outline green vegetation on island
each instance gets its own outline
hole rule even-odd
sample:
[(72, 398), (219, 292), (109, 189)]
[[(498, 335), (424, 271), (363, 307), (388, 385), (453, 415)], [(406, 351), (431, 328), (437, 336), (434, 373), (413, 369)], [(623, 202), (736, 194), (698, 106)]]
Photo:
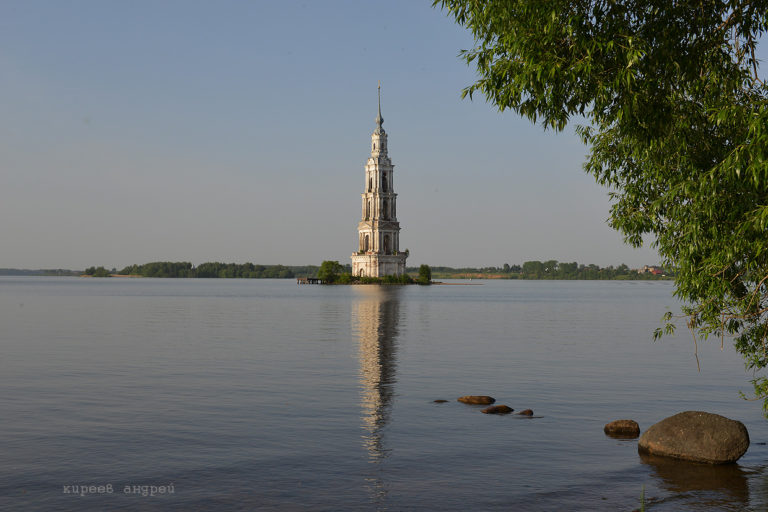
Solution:
[(419, 274), (417, 280), (418, 284), (430, 284), (432, 279), (432, 272), (430, 266), (423, 263), (419, 268)]
[[(760, 72), (756, 49), (768, 30), (768, 0), (741, 2), (706, 0), (666, 2), (608, 2), (600, 0), (485, 0), (433, 0), (473, 36), (474, 48), (461, 52), (468, 65), (475, 67), (477, 81), (463, 91), (465, 97), (480, 93), (501, 111), (510, 109), (544, 127), (562, 131), (571, 122), (581, 123), (575, 129), (589, 150), (584, 170), (609, 189), (612, 199), (610, 224), (622, 233), (626, 242), (637, 247), (649, 238), (662, 259), (662, 264), (675, 275), (675, 295), (683, 303), (682, 314), (697, 339), (733, 337), (748, 369), (754, 372), (753, 386), (768, 415), (768, 376), (761, 372), (768, 366), (768, 255), (766, 248), (768, 209), (768, 83)], [(675, 331), (668, 312), (665, 326), (655, 332), (655, 338)]]
[[(317, 274), (317, 278), (321, 280), (325, 284), (431, 284), (420, 280), (415, 280), (407, 273), (400, 276), (389, 275), (381, 277), (355, 276), (352, 275), (349, 266), (343, 266), (337, 261), (326, 260), (322, 262)], [(428, 265), (421, 265), (428, 269)]]
[(85, 275), (95, 277), (109, 277), (115, 273), (116, 269), (108, 270), (104, 266), (95, 267), (92, 266), (84, 270), (83, 273)]
[(321, 264), (316, 277), (327, 283), (333, 283), (339, 280), (340, 276), (344, 273), (344, 267), (337, 261), (326, 260)]

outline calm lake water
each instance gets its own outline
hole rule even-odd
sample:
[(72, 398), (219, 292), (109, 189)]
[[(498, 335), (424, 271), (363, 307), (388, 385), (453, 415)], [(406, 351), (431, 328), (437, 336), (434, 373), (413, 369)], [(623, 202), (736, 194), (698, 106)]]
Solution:
[[(677, 336), (654, 343), (650, 337), (664, 311), (676, 307), (669, 282), (617, 282), (473, 281), (471, 285), (418, 287), (298, 286), (291, 280), (185, 280), (0, 277), (0, 510), (326, 510), (330, 511), (403, 510), (631, 510), (638, 507), (643, 487), (648, 510), (765, 510), (768, 506), (768, 421), (761, 417), (761, 403), (741, 400), (737, 392), (750, 390), (749, 376), (728, 342), (722, 352), (718, 340), (700, 346), (701, 373), (697, 372), (692, 340), (684, 325)], [(619, 418), (634, 418), (642, 428), (684, 410), (707, 410), (745, 422), (753, 443), (739, 464), (716, 468), (640, 458), (636, 440), (614, 440), (603, 435), (603, 424)], [(489, 394), (517, 410), (534, 409), (535, 418), (487, 415), (454, 399), (465, 394)]]

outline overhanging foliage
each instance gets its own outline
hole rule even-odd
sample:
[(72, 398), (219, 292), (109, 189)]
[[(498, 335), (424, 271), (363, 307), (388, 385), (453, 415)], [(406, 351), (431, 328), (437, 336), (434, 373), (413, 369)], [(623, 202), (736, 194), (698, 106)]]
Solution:
[[(768, 380), (758, 372), (768, 365), (768, 207), (768, 89), (760, 77), (755, 51), (759, 39), (768, 29), (768, 1), (693, 1), (437, 0), (433, 2), (474, 34), (475, 47), (462, 52), (463, 58), (477, 69), (479, 79), (462, 92), (470, 97), (479, 92), (502, 110), (510, 109), (549, 129), (561, 130), (576, 117), (587, 121), (576, 130), (591, 150), (584, 168), (601, 184), (610, 188), (613, 201), (610, 222), (634, 246), (642, 245), (644, 235), (650, 235), (665, 267), (675, 274), (676, 294), (683, 302), (688, 324), (697, 337), (734, 335), (736, 347), (754, 373), (755, 391), (768, 410)], [(670, 323), (655, 332), (657, 337), (674, 329)]]

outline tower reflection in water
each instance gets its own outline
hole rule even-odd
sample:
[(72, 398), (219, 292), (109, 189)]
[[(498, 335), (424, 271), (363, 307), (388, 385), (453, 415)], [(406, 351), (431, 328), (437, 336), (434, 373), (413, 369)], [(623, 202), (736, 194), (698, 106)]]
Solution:
[(394, 395), (394, 386), (396, 381), (397, 351), (400, 315), (399, 295), (403, 292), (400, 286), (371, 286), (355, 286), (356, 301), (352, 306), (353, 324), (359, 343), (360, 378), (363, 439), (369, 461), (379, 466), (376, 475), (366, 480), (375, 501), (383, 499), (386, 493), (381, 476), (380, 465), (388, 457), (389, 451), (384, 444), (386, 428), (390, 418)]

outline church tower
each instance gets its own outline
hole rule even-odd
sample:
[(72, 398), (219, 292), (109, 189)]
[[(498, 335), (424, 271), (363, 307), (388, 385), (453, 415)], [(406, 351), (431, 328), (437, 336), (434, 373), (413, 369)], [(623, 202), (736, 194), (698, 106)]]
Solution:
[(381, 277), (388, 275), (405, 275), (406, 253), (400, 252), (399, 241), (400, 228), (396, 213), (396, 196), (393, 186), (393, 166), (387, 152), (387, 134), (382, 127), (383, 121), (381, 114), (380, 84), (378, 90), (378, 115), (376, 119), (377, 126), (371, 137), (371, 154), (365, 166), (365, 191), (362, 195), (362, 219), (358, 225), (359, 239), (358, 251), (352, 255), (352, 271), (355, 276)]

